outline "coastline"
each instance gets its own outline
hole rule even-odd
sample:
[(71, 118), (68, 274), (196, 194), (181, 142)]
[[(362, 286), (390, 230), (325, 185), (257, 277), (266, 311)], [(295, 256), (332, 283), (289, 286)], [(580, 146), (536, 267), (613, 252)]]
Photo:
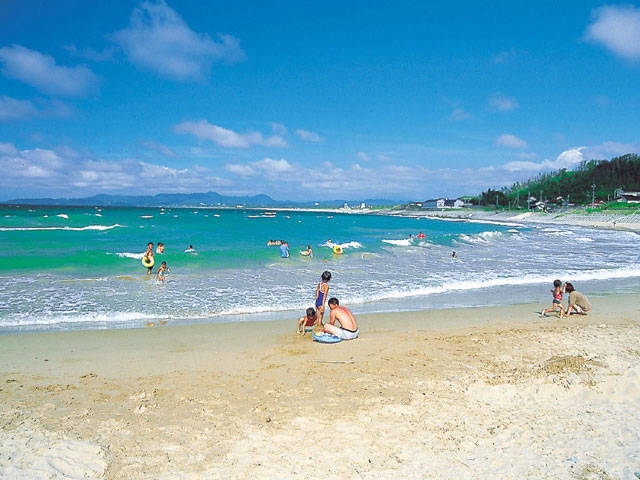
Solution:
[(419, 217), (424, 217), (445, 220), (455, 220), (476, 221), (490, 223), (494, 222), (512, 224), (541, 224), (568, 225), (609, 230), (624, 230), (636, 232), (640, 232), (640, 213), (628, 213), (624, 214), (609, 212), (588, 213), (577, 209), (551, 213), (528, 211), (519, 212), (509, 211), (488, 211), (476, 209), (463, 208), (461, 209), (423, 210), (404, 210), (396, 211), (392, 214)]
[(640, 330), (636, 317), (640, 302), (636, 295), (612, 295), (594, 299), (594, 311), (586, 316), (537, 318), (540, 305), (531, 303), (505, 307), (469, 308), (358, 316), (362, 338), (334, 345), (321, 345), (295, 333), (295, 319), (266, 322), (7, 335), (0, 337), (2, 415), (0, 477), (21, 478), (310, 478), (590, 478), (631, 478), (640, 468), (640, 355), (637, 346)]

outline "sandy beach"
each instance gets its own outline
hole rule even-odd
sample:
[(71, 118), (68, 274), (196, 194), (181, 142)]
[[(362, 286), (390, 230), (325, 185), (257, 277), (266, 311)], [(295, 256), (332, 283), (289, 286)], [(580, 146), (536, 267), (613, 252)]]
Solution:
[(540, 304), (359, 316), (361, 339), (327, 346), (295, 333), (295, 318), (271, 322), (188, 326), (155, 325), (143, 329), (12, 335), (0, 336), (1, 387), (0, 477), (16, 479), (49, 478), (161, 479), (232, 478), (370, 478), (633, 479), (640, 470), (640, 329), (637, 319), (640, 304), (637, 295), (592, 297), (593, 313), (562, 320), (554, 316), (539, 318)]

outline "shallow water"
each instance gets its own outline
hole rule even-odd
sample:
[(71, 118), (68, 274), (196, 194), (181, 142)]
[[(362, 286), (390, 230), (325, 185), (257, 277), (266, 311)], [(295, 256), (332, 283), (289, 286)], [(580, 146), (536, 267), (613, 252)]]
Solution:
[[(313, 304), (315, 287), (323, 270), (331, 271), (330, 293), (357, 313), (520, 303), (529, 300), (551, 304), (550, 288), (554, 277), (573, 282), (580, 291), (590, 294), (636, 291), (640, 281), (640, 257), (636, 233), (581, 228), (477, 223), (354, 213), (192, 208), (121, 208), (1, 207), (0, 220), (0, 332), (89, 328), (128, 328), (161, 321), (179, 323), (272, 320), (295, 317)], [(156, 267), (165, 260), (171, 271), (163, 285), (148, 276), (140, 261), (148, 241), (165, 243), (165, 253), (156, 255)], [(288, 240), (291, 257), (281, 258), (278, 246), (267, 246), (268, 240)], [(314, 249), (311, 259), (298, 253), (309, 245)], [(344, 254), (332, 254), (332, 245), (341, 245)], [(183, 251), (192, 244), (196, 253)], [(415, 238), (422, 231), (425, 239)]]

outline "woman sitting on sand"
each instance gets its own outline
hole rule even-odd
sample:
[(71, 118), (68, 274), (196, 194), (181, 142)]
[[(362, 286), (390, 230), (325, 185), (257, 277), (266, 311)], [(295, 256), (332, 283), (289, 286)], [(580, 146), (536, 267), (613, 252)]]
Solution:
[(566, 282), (564, 286), (564, 292), (569, 293), (569, 300), (567, 308), (563, 315), (561, 311), (561, 317), (567, 316), (574, 312), (576, 313), (586, 315), (590, 311), (592, 307), (590, 303), (585, 295), (575, 290), (574, 286), (570, 283)]

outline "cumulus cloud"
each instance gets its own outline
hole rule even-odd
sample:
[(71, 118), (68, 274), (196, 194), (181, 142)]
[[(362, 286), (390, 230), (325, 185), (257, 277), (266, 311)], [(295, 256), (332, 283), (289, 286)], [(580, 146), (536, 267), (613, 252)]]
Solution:
[(318, 134), (310, 131), (299, 129), (294, 133), (301, 139), (305, 141), (310, 142), (318, 143), (323, 141), (322, 137)]
[(123, 50), (133, 64), (140, 69), (155, 72), (163, 76), (178, 80), (203, 80), (208, 75), (211, 65), (215, 62), (225, 62), (230, 63), (245, 60), (245, 54), (235, 37), (221, 34), (217, 42), (213, 40), (206, 34), (199, 34), (193, 31), (176, 12), (163, 1), (155, 2), (144, 2), (132, 12), (129, 27), (113, 33), (112, 38)]
[(174, 127), (174, 132), (178, 134), (189, 134), (194, 136), (200, 140), (208, 140), (222, 147), (237, 148), (248, 148), (254, 145), (273, 147), (286, 147), (287, 143), (283, 138), (277, 135), (273, 135), (265, 138), (261, 133), (257, 132), (238, 133), (228, 129), (215, 125), (211, 124), (204, 119), (199, 122), (182, 122)]
[(227, 171), (233, 174), (243, 177), (249, 177), (257, 175), (258, 171), (249, 165), (233, 164), (228, 164), (223, 168)]
[(0, 61), (3, 65), (3, 73), (8, 77), (15, 79), (31, 86), (47, 95), (65, 97), (83, 97), (97, 90), (101, 80), (90, 69), (84, 66), (67, 67), (57, 65), (53, 57), (31, 50), (19, 45), (11, 45), (13, 46), (0, 48)]
[(266, 158), (260, 161), (251, 164), (263, 172), (271, 174), (278, 174), (293, 171), (293, 166), (289, 162), (284, 159), (280, 159), (276, 160), (270, 158)]
[(640, 59), (640, 9), (631, 5), (608, 5), (592, 10), (592, 17), (593, 21), (588, 27), (583, 37), (588, 41), (600, 44), (615, 54), (624, 58), (635, 60)]
[[(216, 191), (225, 195), (251, 195), (264, 192), (280, 200), (318, 200), (329, 199), (364, 200), (373, 196), (395, 200), (423, 200), (441, 195), (452, 197), (465, 194), (475, 194), (490, 188), (499, 188), (533, 177), (537, 172), (566, 168), (571, 169), (584, 160), (607, 158), (638, 150), (637, 146), (613, 142), (608, 142), (595, 146), (576, 146), (563, 151), (556, 157), (537, 162), (527, 153), (523, 158), (518, 151), (516, 161), (477, 168), (429, 168), (417, 163), (405, 165), (389, 162), (368, 162), (369, 156), (361, 152), (361, 160), (350, 164), (347, 160), (338, 165), (314, 162), (306, 165), (280, 158), (265, 157), (257, 161), (229, 162), (221, 166), (194, 165), (178, 169), (160, 163), (144, 162), (134, 158), (115, 160), (93, 158), (85, 152), (81, 153), (68, 148), (20, 150), (10, 143), (0, 143), (0, 190), (3, 200), (28, 196), (44, 197), (49, 196), (82, 197), (98, 193), (125, 194), (144, 194)], [(605, 157), (602, 152), (612, 152)], [(144, 175), (145, 182), (139, 182)]]
[(511, 134), (501, 134), (496, 140), (496, 145), (510, 148), (515, 149), (521, 149), (527, 147), (527, 143), (523, 140)]
[(491, 108), (498, 111), (505, 112), (516, 110), (519, 106), (518, 101), (505, 95), (497, 94), (490, 98), (489, 103)]
[(284, 159), (275, 160), (267, 157), (267, 158), (244, 165), (238, 164), (227, 164), (224, 168), (229, 172), (243, 177), (258, 176), (272, 178), (280, 178), (281, 175), (290, 173), (299, 172), (299, 167), (294, 166)]
[[(227, 180), (214, 176), (206, 169), (196, 167), (177, 169), (132, 159), (124, 159), (116, 161), (102, 159), (88, 158), (68, 148), (57, 150), (35, 148), (27, 150), (19, 150), (13, 144), (0, 144), (0, 170), (4, 172), (0, 180), (0, 190), (3, 194), (2, 200), (9, 200), (12, 194), (14, 199), (29, 196), (45, 197), (50, 196), (79, 197), (100, 193), (123, 194), (154, 194), (160, 192), (182, 192), (205, 191), (220, 185), (227, 185)], [(146, 178), (144, 184), (139, 183), (142, 177)], [(25, 185), (29, 186), (29, 191), (25, 190)]]
[(588, 149), (582, 146), (568, 149), (562, 152), (554, 159), (546, 159), (539, 162), (535, 162), (531, 160), (525, 160), (509, 162), (499, 168), (509, 172), (521, 172), (530, 175), (536, 172), (563, 169), (563, 168), (570, 169), (582, 162), (585, 158), (584, 152)]
[(509, 172), (522, 172), (529, 175), (536, 172), (553, 170), (566, 169), (570, 170), (574, 168), (584, 161), (609, 159), (629, 153), (635, 152), (640, 149), (640, 145), (607, 141), (602, 144), (593, 146), (580, 146), (572, 147), (562, 152), (554, 159), (547, 159), (537, 162), (530, 160), (515, 161), (506, 163), (499, 168)]

